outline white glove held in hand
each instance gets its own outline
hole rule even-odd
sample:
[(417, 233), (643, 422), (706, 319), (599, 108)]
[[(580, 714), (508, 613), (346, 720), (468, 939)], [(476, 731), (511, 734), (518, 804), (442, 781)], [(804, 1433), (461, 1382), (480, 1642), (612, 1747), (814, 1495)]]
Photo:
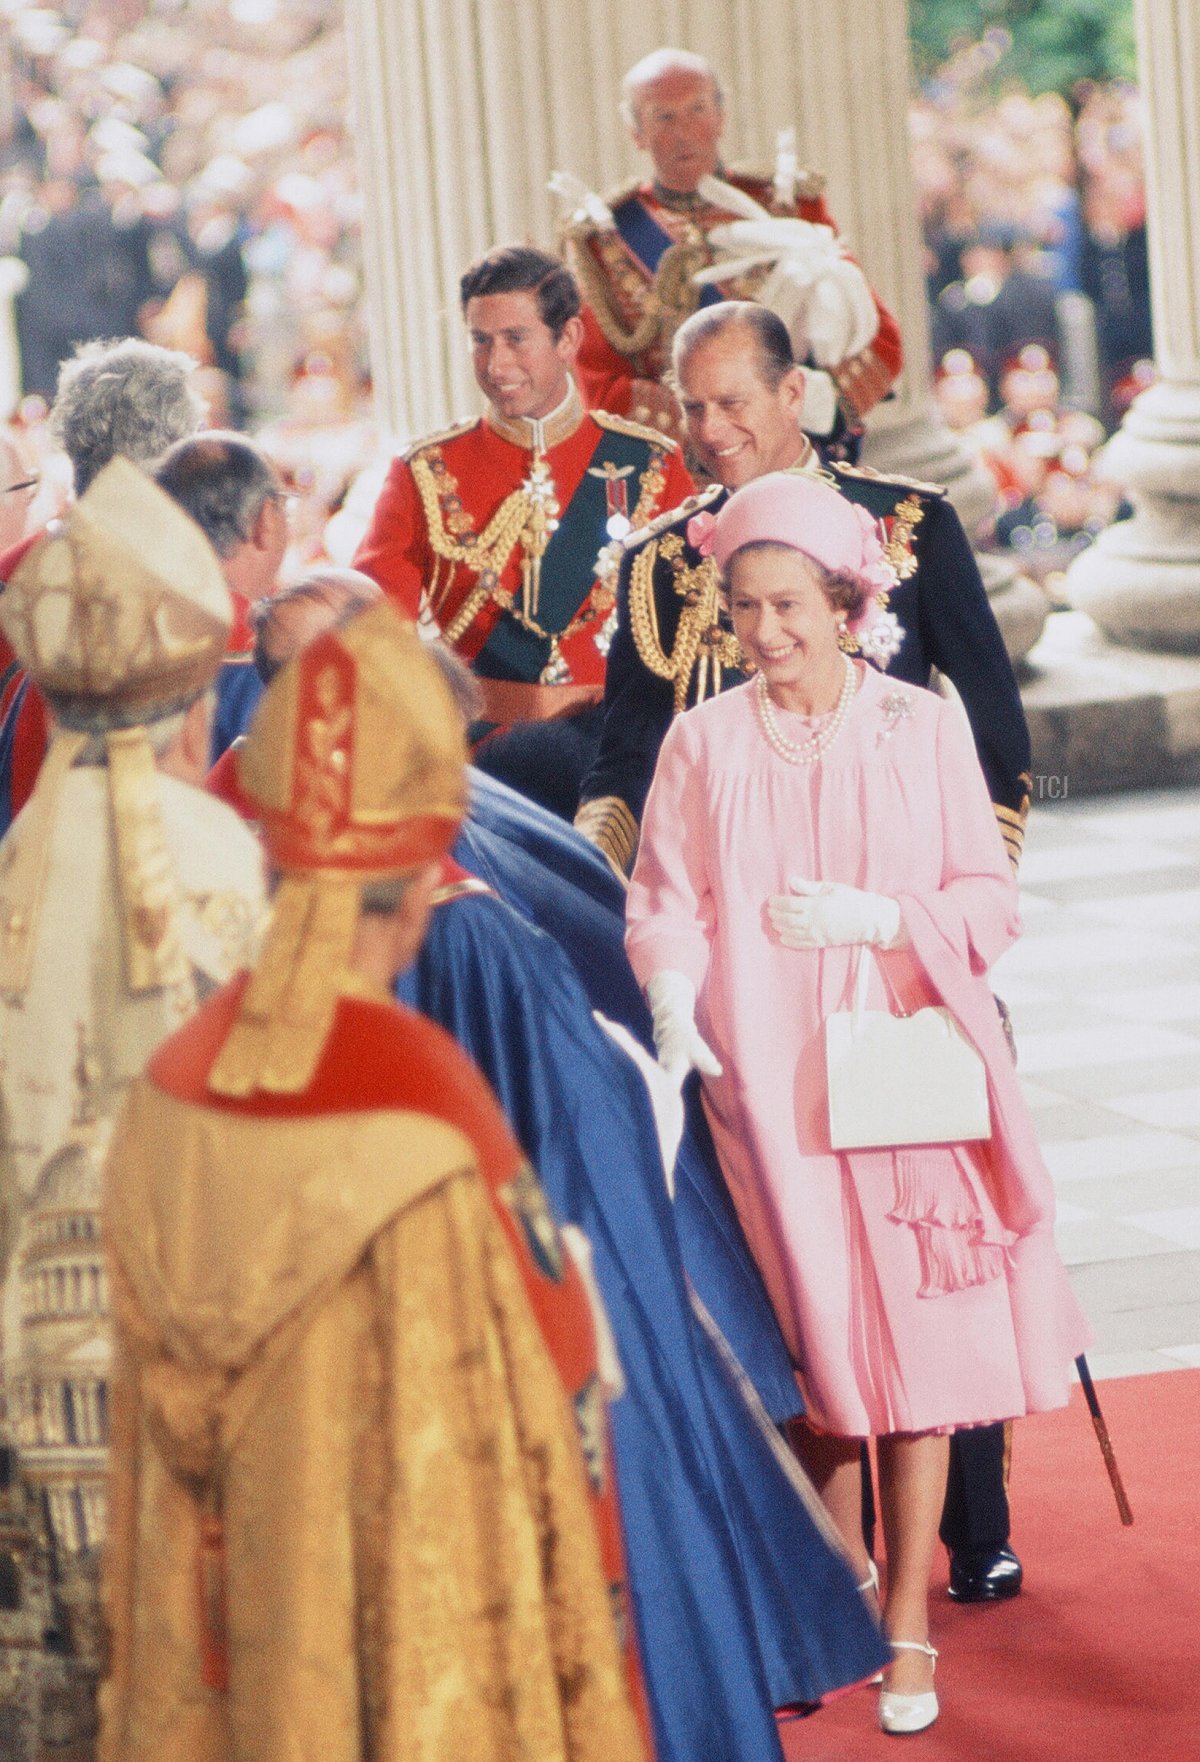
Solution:
[(675, 1082), (681, 1086), (691, 1068), (713, 1077), (722, 1075), (722, 1067), (696, 1028), (694, 1015), (696, 999), (696, 988), (685, 975), (676, 971), (666, 970), (653, 974), (646, 987), (646, 995), (652, 1014), (652, 1032), (659, 1063)]
[(867, 944), (887, 949), (907, 944), (897, 900), (837, 883), (822, 883), (789, 876), (789, 893), (770, 897), (767, 902), (769, 919), (783, 946), (791, 948), (808, 949), (839, 945)]

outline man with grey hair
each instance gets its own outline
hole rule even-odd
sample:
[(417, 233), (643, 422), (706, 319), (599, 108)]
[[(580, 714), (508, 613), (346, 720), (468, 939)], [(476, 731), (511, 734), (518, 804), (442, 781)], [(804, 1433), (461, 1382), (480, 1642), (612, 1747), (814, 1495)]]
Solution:
[[(559, 174), (554, 186), (579, 207), (565, 228), (565, 253), (583, 288), (585, 333), (576, 368), (586, 403), (678, 432), (678, 409), (664, 380), (674, 331), (696, 309), (730, 298), (759, 300), (778, 312), (802, 340), (811, 364), (805, 427), (829, 449), (847, 448), (867, 411), (888, 392), (901, 366), (899, 329), (845, 249), (823, 199), (824, 177), (798, 168), (786, 136), (776, 164), (724, 166), (719, 155), (727, 117), (721, 88), (712, 67), (700, 55), (665, 47), (641, 59), (624, 78), (622, 112), (635, 144), (652, 158), (654, 178), (625, 185), (601, 200)], [(715, 265), (731, 263), (727, 277)]]
[(84, 343), (61, 367), (50, 419), (51, 430), (73, 463), (75, 495), (82, 495), (96, 475), (115, 456), (120, 455), (147, 469), (180, 437), (196, 432), (205, 417), (205, 405), (192, 379), (198, 364), (191, 356), (132, 337), (121, 340)]
[(154, 473), (156, 481), (194, 520), (217, 553), (234, 605), (234, 619), (225, 660), (217, 684), (218, 703), (213, 725), (212, 758), (216, 759), (247, 726), (263, 687), (253, 664), (253, 635), (249, 620), (250, 608), (274, 589), (288, 540), (285, 493), (275, 466), (252, 441), (232, 431), (214, 430), (182, 439), (170, 448)]
[[(338, 630), (384, 596), (376, 581), (356, 570), (320, 564), (301, 577), (250, 604), (247, 619), (253, 642), (252, 662), (259, 693), (300, 650), (328, 630)], [(255, 816), (242, 791), (238, 780), (237, 755), (244, 742), (244, 731), (239, 731), (211, 765), (206, 782), (208, 790), (248, 819)], [(455, 658), (438, 643), (438, 663)], [(470, 685), (474, 686), (473, 676), (462, 666)]]
[(319, 565), (252, 606), (249, 619), (254, 634), (253, 661), (259, 677), (265, 685), (305, 645), (327, 629), (339, 629), (360, 612), (383, 597), (383, 591), (372, 578), (354, 569)]

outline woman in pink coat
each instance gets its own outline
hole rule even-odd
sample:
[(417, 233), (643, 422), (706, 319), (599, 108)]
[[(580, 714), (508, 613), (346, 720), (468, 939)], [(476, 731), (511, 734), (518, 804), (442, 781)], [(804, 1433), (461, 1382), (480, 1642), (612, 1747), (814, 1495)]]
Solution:
[[(895, 1653), (879, 1706), (885, 1731), (917, 1732), (937, 1716), (926, 1604), (951, 1431), (1066, 1404), (1071, 1363), (1088, 1336), (1053, 1244), (1053, 1192), (1013, 1070), (985, 973), (1019, 931), (1016, 889), (966, 722), (957, 706), (850, 659), (842, 645), (848, 628), (864, 647), (888, 643), (875, 596), (888, 575), (876, 523), (818, 478), (778, 472), (754, 481), (729, 500), (710, 534), (737, 635), (758, 676), (676, 719), (662, 747), (629, 894), (627, 948), (653, 1010), (659, 1059), (680, 1076), (697, 1067), (724, 1174), (791, 1348), (807, 1407), (806, 1462), (863, 1577), (873, 1576), (860, 1526), (859, 1440), (876, 1437), (888, 1578), (881, 1613)], [(925, 1005), (946, 1005), (987, 1068), (991, 1140), (834, 1152), (830, 1140), (823, 1023), (850, 1005), (858, 960), (873, 961), (868, 1008), (908, 1014)]]

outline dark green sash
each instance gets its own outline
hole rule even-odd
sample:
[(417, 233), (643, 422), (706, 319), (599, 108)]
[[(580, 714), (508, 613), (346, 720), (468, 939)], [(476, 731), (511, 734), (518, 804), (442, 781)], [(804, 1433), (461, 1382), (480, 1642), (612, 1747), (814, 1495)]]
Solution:
[[(606, 481), (601, 473), (605, 464), (634, 468), (624, 480), (630, 518), (639, 499), (640, 479), (649, 462), (651, 447), (647, 440), (604, 429), (570, 503), (560, 510), (558, 527), (550, 540), (542, 560), (538, 622), (549, 634), (558, 635), (565, 630), (591, 591), (595, 578), (598, 553), (609, 540), (607, 529), (609, 509)], [(551, 656), (551, 642), (523, 628), (512, 615), (504, 613), (476, 659), (475, 670), (485, 677), (536, 683)]]

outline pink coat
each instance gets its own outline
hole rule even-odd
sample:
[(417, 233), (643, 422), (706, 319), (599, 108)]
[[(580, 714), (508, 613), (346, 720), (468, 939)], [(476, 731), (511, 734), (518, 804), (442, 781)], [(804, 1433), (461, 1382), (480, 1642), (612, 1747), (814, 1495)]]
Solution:
[[(800, 1383), (815, 1423), (845, 1436), (985, 1423), (1066, 1403), (1072, 1361), (1089, 1335), (1053, 1243), (1054, 1197), (986, 979), (987, 967), (1018, 934), (1017, 892), (962, 712), (934, 695), (861, 667), (859, 689), (839, 738), (812, 768), (788, 764), (766, 742), (749, 684), (678, 717), (664, 742), (643, 822), (640, 852), (629, 892), (627, 947), (640, 982), (663, 968), (684, 972), (698, 987), (697, 1023), (724, 1066), (724, 1076), (704, 1082), (704, 1097), (725, 1176), (797, 1364)], [(898, 899), (911, 946), (876, 958), (903, 1009), (946, 1003), (986, 1062), (994, 1125), (990, 1144), (834, 1153), (829, 1144), (823, 1025), (826, 1015), (849, 1006), (855, 949), (789, 950), (780, 945), (766, 915), (767, 897), (787, 890), (789, 876), (836, 881)], [(785, 735), (803, 737), (805, 721), (777, 711)], [(871, 1008), (888, 1005), (879, 972), (872, 979)]]

